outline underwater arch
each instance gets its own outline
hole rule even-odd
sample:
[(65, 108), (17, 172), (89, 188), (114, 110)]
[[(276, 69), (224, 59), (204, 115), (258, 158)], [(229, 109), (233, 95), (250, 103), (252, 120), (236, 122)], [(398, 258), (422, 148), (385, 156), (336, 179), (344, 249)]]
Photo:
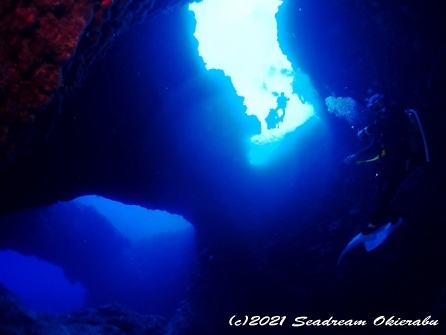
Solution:
[(216, 0), (204, 0), (203, 2), (189, 4), (189, 9), (195, 14), (196, 24), (194, 35), (198, 42), (198, 52), (207, 70), (221, 70), (230, 78), (238, 96), (243, 97), (247, 115), (256, 117), (260, 124), (260, 132), (250, 138), (248, 145), (250, 163), (254, 165), (262, 165), (270, 161), (278, 147), (282, 146), (286, 135), (292, 133), (315, 114), (315, 106), (310, 101), (317, 95), (309, 77), (298, 68), (294, 69), (288, 58), (282, 51), (278, 38), (278, 27), (276, 15), (283, 0), (248, 0), (241, 2), (237, 0), (220, 1)]
[(23, 301), (26, 306), (40, 312), (64, 313), (87, 308), (93, 308), (116, 302), (135, 312), (156, 314), (168, 317), (173, 314), (185, 297), (191, 274), (194, 270), (196, 263), (195, 228), (180, 216), (161, 211), (151, 211), (138, 206), (130, 206), (98, 196), (84, 196), (68, 202), (60, 202), (47, 207), (37, 208), (11, 213), (0, 217), (0, 226), (6, 222), (13, 225), (9, 228), (10, 242), (3, 242), (1, 248), (6, 251), (0, 252), (0, 282)]

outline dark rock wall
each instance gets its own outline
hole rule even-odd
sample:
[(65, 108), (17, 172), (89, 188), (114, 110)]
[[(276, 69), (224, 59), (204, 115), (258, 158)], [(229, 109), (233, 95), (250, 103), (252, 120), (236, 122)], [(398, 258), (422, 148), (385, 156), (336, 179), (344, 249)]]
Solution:
[[(236, 313), (312, 314), (316, 318), (329, 317), (334, 308), (343, 317), (376, 317), (383, 313), (401, 313), (401, 317), (418, 318), (429, 314), (438, 300), (436, 311), (444, 310), (439, 294), (446, 280), (441, 267), (446, 258), (443, 243), (445, 232), (445, 160), (441, 143), (445, 143), (445, 27), (440, 9), (432, 4), (415, 1), (369, 1), (340, 0), (324, 2), (324, 6), (313, 6), (314, 16), (307, 22), (299, 21), (298, 4), (290, 1), (287, 5), (295, 15), (287, 23), (292, 31), (281, 38), (290, 43), (304, 43), (311, 52), (320, 56), (302, 60), (302, 66), (313, 77), (323, 96), (331, 92), (361, 100), (369, 90), (384, 90), (392, 99), (419, 110), (425, 126), (432, 155), (432, 163), (415, 170), (402, 187), (397, 197), (399, 211), (407, 220), (407, 228), (390, 243), (373, 254), (355, 253), (341, 269), (335, 267), (337, 255), (365, 219), (363, 212), (371, 195), (371, 189), (361, 185), (373, 185), (367, 171), (344, 170), (336, 164), (356, 149), (354, 133), (322, 113), (321, 118), (335, 128), (331, 134), (320, 124), (314, 125), (319, 131), (308, 148), (326, 148), (316, 157), (308, 150), (299, 151), (275, 166), (268, 173), (250, 170), (245, 161), (246, 150), (235, 137), (245, 135), (241, 123), (225, 116), (227, 96), (215, 92), (230, 92), (230, 85), (215, 74), (202, 85), (203, 73), (192, 65), (176, 79), (165, 71), (167, 64), (155, 59), (154, 80), (148, 91), (139, 90), (133, 81), (123, 82), (120, 92), (126, 99), (126, 105), (114, 108), (118, 101), (108, 97), (104, 91), (94, 90), (95, 83), (87, 81), (67, 107), (47, 148), (1, 175), (0, 211), (46, 204), (88, 193), (95, 193), (114, 199), (181, 214), (198, 228), (201, 270), (196, 276), (189, 308), (189, 334), (195, 334), (226, 333), (227, 318)], [(324, 164), (327, 168), (317, 181), (299, 181), (297, 175), (311, 176), (311, 167)], [(151, 104), (143, 112), (132, 103), (131, 95), (147, 94)], [(107, 83), (116, 79), (105, 63), (92, 70)], [(106, 100), (106, 115), (94, 106), (77, 101), (77, 97)], [(343, 146), (330, 147), (330, 136), (342, 142)], [(271, 190), (285, 190), (286, 201), (279, 197)], [(181, 56), (180, 40), (170, 46)], [(214, 143), (226, 143), (218, 152), (211, 150)], [(316, 199), (310, 207), (301, 201), (304, 197)], [(211, 99), (208, 109), (196, 106)], [(239, 106), (232, 106), (235, 114), (242, 111)], [(323, 18), (327, 16), (339, 18), (336, 22)], [(318, 31), (318, 38), (311, 34), (312, 27)], [(419, 330), (403, 328), (402, 333)], [(259, 209), (259, 202), (270, 205)], [(220, 175), (231, 182), (221, 181)]]
[(54, 335), (63, 334), (114, 334), (118, 335), (122, 334), (133, 335), (143, 334), (152, 335), (163, 335), (168, 333), (167, 321), (159, 317), (138, 314), (127, 310), (121, 306), (115, 305), (105, 305), (101, 307), (80, 312), (76, 312), (65, 315), (46, 315), (27, 310), (6, 290), (0, 285), (0, 332), (3, 334), (50, 334)]
[(33, 152), (38, 145), (46, 140), (52, 129), (55, 119), (60, 111), (60, 99), (68, 92), (79, 85), (94, 60), (103, 56), (105, 51), (117, 35), (128, 28), (132, 23), (140, 21), (172, 6), (186, 3), (188, 1), (154, 0), (57, 0), (25, 1), (3, 1), (0, 6), (0, 169)]

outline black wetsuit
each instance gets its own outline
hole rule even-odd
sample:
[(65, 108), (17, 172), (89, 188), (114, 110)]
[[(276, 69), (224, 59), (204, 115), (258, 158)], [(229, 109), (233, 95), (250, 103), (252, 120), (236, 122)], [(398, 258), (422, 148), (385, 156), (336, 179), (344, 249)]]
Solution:
[(391, 221), (395, 223), (398, 218), (392, 206), (392, 200), (399, 185), (406, 175), (406, 162), (409, 155), (408, 132), (408, 120), (404, 112), (399, 110), (389, 110), (388, 117), (377, 121), (366, 128), (366, 132), (371, 138), (371, 144), (357, 154), (357, 158), (359, 161), (373, 158), (379, 156), (379, 159), (370, 163), (376, 165), (376, 189), (370, 215), (370, 222), (377, 227), (379, 227)]

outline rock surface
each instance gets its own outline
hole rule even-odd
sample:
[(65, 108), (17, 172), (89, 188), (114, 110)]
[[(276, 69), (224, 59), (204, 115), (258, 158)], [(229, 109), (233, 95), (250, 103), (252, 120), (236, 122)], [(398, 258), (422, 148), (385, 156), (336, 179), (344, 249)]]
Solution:
[[(247, 165), (245, 148), (238, 139), (246, 135), (243, 131), (250, 120), (236, 121), (225, 114), (229, 109), (236, 114), (244, 110), (235, 103), (229, 107), (224, 103), (235, 100), (229, 81), (214, 73), (207, 77), (206, 85), (202, 85), (203, 71), (193, 66), (167, 71), (185, 57), (180, 48), (187, 44), (182, 37), (174, 40), (176, 58), (161, 60), (152, 54), (154, 80), (149, 85), (136, 77), (122, 84), (115, 100), (109, 92), (119, 75), (113, 76), (109, 67), (118, 60), (124, 64), (121, 74), (132, 66), (117, 55), (110, 55), (109, 62), (91, 68), (95, 78), (104, 78), (99, 90), (96, 82), (88, 80), (66, 104), (59, 122), (46, 148), (3, 170), (0, 179), (0, 212), (6, 212), (94, 193), (125, 202), (181, 214), (198, 229), (201, 267), (191, 291), (190, 311), (187, 320), (191, 334), (227, 334), (227, 319), (235, 313), (313, 315), (317, 318), (329, 317), (335, 307), (341, 318), (372, 318), (384, 314), (417, 319), (435, 311), (444, 318), (444, 299), (438, 298), (446, 282), (441, 266), (446, 260), (444, 241), (446, 163), (442, 143), (446, 142), (444, 110), (446, 31), (439, 7), (418, 1), (378, 1), (334, 0), (312, 8), (314, 12), (306, 22), (297, 20), (300, 4), (294, 2), (287, 4), (294, 14), (289, 32), (281, 37), (292, 45), (302, 43), (320, 56), (303, 60), (303, 65), (321, 89), (322, 96), (333, 88), (337, 95), (351, 96), (359, 101), (370, 89), (380, 91), (420, 111), (431, 146), (432, 163), (415, 171), (401, 188), (397, 200), (400, 212), (407, 218), (407, 228), (390, 243), (373, 254), (355, 253), (341, 269), (335, 266), (339, 252), (364, 221), (363, 210), (371, 194), (361, 186), (372, 182), (365, 172), (341, 169), (336, 164), (357, 147), (351, 144), (356, 138), (336, 120), (321, 116), (333, 129), (334, 146), (325, 128), (319, 124), (313, 125), (318, 131), (305, 150), (298, 150), (268, 171), (252, 171)], [(0, 136), (6, 157), (14, 155), (9, 123)], [(130, 97), (147, 94), (148, 105), (141, 108)], [(311, 32), (317, 26), (318, 39), (310, 39), (301, 25)], [(315, 166), (325, 166), (317, 179), (312, 173)], [(418, 333), (418, 329), (401, 328), (401, 334)], [(21, 123), (17, 108), (16, 114), (3, 114)], [(160, 28), (156, 35), (173, 37)], [(26, 152), (27, 139), (13, 135), (22, 141)], [(326, 15), (335, 16), (338, 20), (323, 20)], [(136, 40), (129, 37), (124, 50)], [(301, 200), (314, 199), (310, 206)], [(102, 108), (90, 103), (99, 100)], [(2, 73), (1, 84), (8, 77)]]
[(60, 111), (60, 99), (80, 84), (94, 60), (103, 56), (106, 50), (118, 34), (125, 30), (133, 23), (142, 20), (174, 5), (185, 4), (185, 0), (48, 0), (22, 1), (2, 1), (0, 7), (0, 168), (32, 152), (40, 142), (45, 141), (51, 132), (55, 120)]

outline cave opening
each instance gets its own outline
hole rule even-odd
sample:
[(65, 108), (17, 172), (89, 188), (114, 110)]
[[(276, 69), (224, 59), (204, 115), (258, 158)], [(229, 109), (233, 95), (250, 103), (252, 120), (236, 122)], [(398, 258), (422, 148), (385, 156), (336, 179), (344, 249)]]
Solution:
[(310, 77), (306, 74), (284, 54), (279, 40), (277, 15), (283, 2), (282, 0), (244, 1), (242, 5), (238, 0), (227, 1), (206, 0), (201, 2), (189, 4), (189, 8), (194, 14), (196, 22), (194, 35), (198, 43), (198, 52), (207, 70), (222, 71), (230, 78), (237, 95), (242, 97), (246, 115), (255, 116), (260, 124), (260, 132), (252, 136), (248, 142), (249, 160), (252, 165), (263, 165), (274, 159), (278, 151), (283, 152), (283, 149), (277, 150), (280, 146), (295, 147), (295, 140), (284, 141), (285, 136), (294, 132), (314, 115), (318, 99)]
[(196, 264), (195, 243), (195, 231), (192, 225), (180, 216), (161, 211), (151, 211), (138, 206), (130, 206), (98, 196), (89, 195), (77, 198), (69, 202), (60, 202), (48, 207), (31, 209), (1, 216), (0, 221), (14, 222), (14, 227), (9, 232), (9, 243), (3, 243), (0, 255), (0, 284), (15, 294), (24, 305), (39, 312), (59, 314), (116, 303), (133, 311), (171, 317), (184, 299)]

